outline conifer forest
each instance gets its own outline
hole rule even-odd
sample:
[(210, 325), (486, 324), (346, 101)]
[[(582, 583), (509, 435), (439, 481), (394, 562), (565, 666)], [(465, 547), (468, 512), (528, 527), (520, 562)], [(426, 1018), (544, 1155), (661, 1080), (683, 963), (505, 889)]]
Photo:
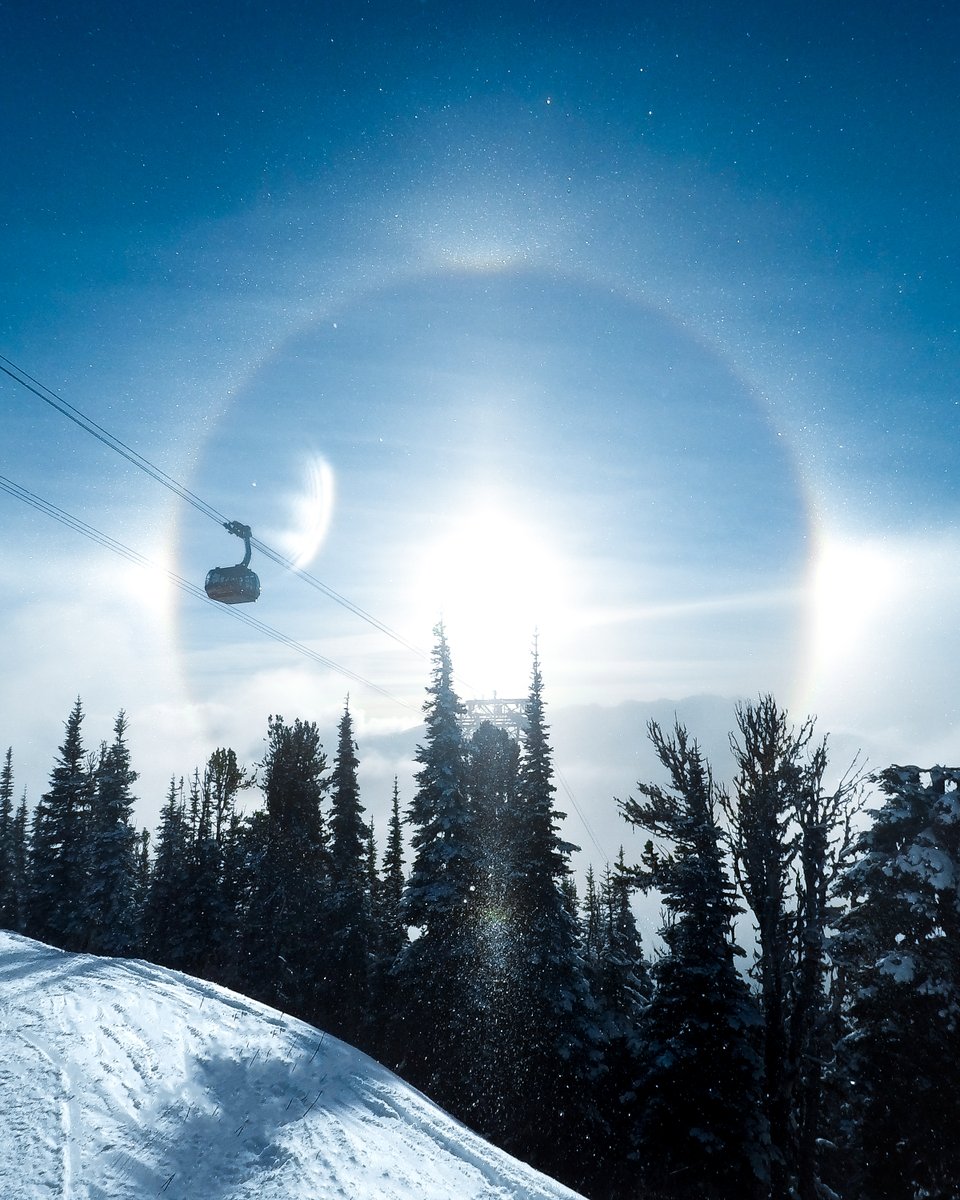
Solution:
[[(90, 751), (80, 699), (69, 714), (45, 792), (32, 805), (19, 797), (15, 749), (7, 750), (0, 774), (0, 925), (72, 951), (143, 958), (225, 985), (313, 1023), (372, 1054), (500, 1147), (597, 1200), (922, 1200), (956, 1200), (960, 1179), (960, 768), (892, 766), (869, 777), (853, 768), (839, 779), (812, 718), (795, 723), (770, 695), (733, 708), (730, 736), (736, 774), (728, 785), (717, 782), (692, 730), (651, 723), (646, 731), (663, 769), (659, 780), (637, 780), (618, 808), (640, 835), (641, 853), (590, 869), (578, 892), (555, 798), (553, 754), (539, 657), (535, 653), (520, 740), (490, 723), (465, 736), (446, 636), (438, 627), (413, 796), (393, 792), (391, 821), (382, 832), (368, 822), (358, 783), (359, 754), (349, 706), (327, 748), (310, 720), (270, 716), (262, 762), (245, 766), (221, 747), (185, 782), (173, 776), (156, 831), (139, 831), (134, 822), (136, 772), (128, 751), (126, 716), (117, 716), (110, 741)], [(660, 905), (658, 944), (642, 943), (633, 905), (642, 892)]]

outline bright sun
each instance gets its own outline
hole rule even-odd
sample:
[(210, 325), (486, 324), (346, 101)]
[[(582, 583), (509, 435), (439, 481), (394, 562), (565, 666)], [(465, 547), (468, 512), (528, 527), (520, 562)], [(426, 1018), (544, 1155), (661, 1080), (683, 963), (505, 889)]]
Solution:
[(551, 543), (547, 532), (496, 499), (480, 499), (463, 511), (446, 519), (436, 540), (425, 547), (418, 569), (413, 574), (413, 603), (422, 618), (443, 619), (460, 691), (464, 696), (524, 695), (529, 679), (531, 650), (536, 632), (551, 635), (565, 624), (570, 610), (569, 580), (571, 574)]

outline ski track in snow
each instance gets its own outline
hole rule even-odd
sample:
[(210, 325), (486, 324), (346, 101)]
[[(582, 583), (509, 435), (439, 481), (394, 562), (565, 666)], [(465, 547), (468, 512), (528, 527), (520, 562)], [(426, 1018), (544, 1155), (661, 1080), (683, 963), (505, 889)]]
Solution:
[(71, 1200), (74, 1191), (73, 1183), (78, 1171), (79, 1159), (77, 1142), (74, 1132), (78, 1124), (77, 1094), (69, 1070), (46, 1040), (39, 1036), (32, 1037), (24, 1031), (24, 1041), (38, 1052), (39, 1056), (48, 1064), (55, 1079), (49, 1093), (56, 1097), (55, 1103), (60, 1119), (59, 1192), (64, 1200)]
[(143, 962), (70, 955), (0, 930), (0, 1195), (5, 1200), (143, 1200), (364, 1200), (575, 1200), (575, 1194), (492, 1147), (367, 1056), (318, 1030), (224, 989)]

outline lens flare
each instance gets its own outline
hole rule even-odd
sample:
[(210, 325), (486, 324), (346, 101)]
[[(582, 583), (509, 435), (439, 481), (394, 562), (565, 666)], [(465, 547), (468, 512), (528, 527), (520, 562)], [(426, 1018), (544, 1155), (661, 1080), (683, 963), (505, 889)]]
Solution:
[(290, 526), (284, 533), (283, 540), (288, 553), (298, 568), (304, 568), (310, 564), (320, 551), (330, 526), (334, 507), (335, 489), (334, 473), (328, 462), (319, 455), (312, 455), (304, 462), (301, 488), (290, 498), (291, 518)]

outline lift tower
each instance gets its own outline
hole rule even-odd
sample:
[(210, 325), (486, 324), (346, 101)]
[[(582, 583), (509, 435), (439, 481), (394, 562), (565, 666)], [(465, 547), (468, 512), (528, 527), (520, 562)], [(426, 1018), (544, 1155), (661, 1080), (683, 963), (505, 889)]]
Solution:
[(505, 729), (509, 735), (518, 741), (522, 732), (526, 727), (526, 699), (503, 699), (495, 696), (491, 699), (477, 699), (463, 701), (464, 712), (460, 719), (460, 725), (463, 736), (467, 740), (484, 722), (499, 728)]

